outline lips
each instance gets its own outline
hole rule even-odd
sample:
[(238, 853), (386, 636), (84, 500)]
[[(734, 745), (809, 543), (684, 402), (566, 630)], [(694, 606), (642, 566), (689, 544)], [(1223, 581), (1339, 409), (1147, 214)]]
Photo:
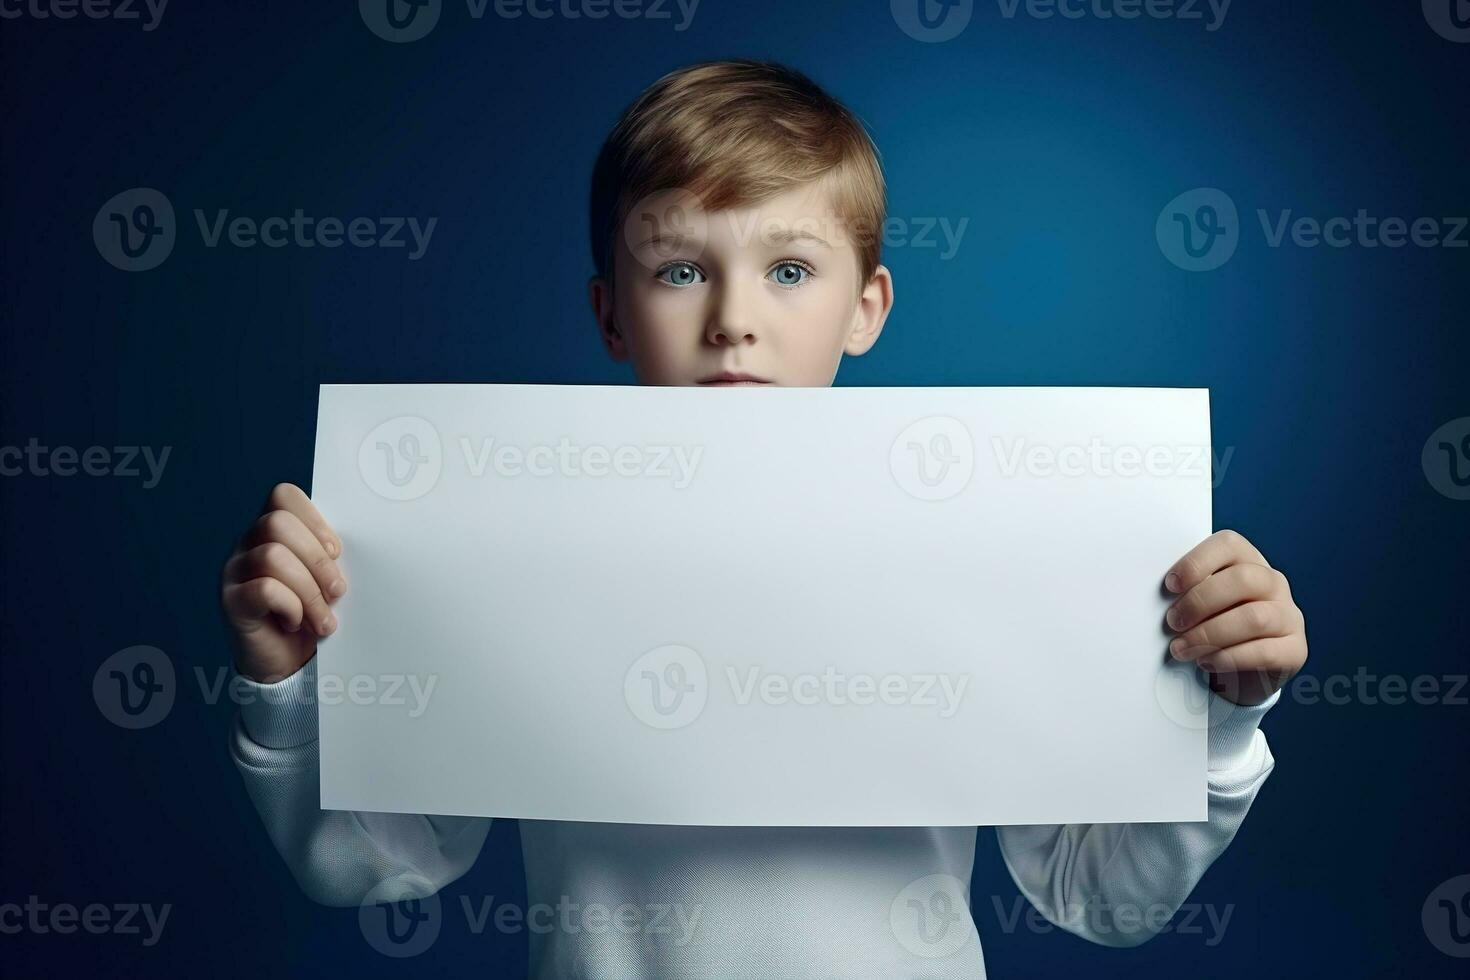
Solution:
[(724, 386), (762, 384), (769, 384), (767, 380), (748, 374), (732, 372), (724, 372), (700, 379), (698, 383), (702, 385)]

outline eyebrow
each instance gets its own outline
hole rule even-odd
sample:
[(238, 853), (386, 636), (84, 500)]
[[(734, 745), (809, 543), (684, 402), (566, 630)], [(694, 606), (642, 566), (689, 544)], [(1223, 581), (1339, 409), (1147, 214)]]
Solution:
[[(761, 236), (764, 242), (773, 245), (791, 244), (797, 242), (805, 242), (829, 249), (834, 248), (829, 242), (812, 232), (798, 229), (786, 229)], [(691, 236), (666, 233), (657, 233), (638, 242), (634, 250), (666, 244), (681, 245)]]
[(825, 248), (832, 248), (831, 244), (824, 239), (812, 232), (798, 229), (789, 229), (782, 231), (774, 232), (767, 236), (762, 235), (763, 239), (773, 244), (788, 244), (800, 241), (809, 242)]
[(690, 237), (688, 235), (657, 233), (638, 242), (634, 250), (665, 244), (680, 245)]

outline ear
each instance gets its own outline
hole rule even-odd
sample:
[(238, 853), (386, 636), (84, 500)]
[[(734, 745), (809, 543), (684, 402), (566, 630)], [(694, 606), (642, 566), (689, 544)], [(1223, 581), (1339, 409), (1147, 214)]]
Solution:
[(880, 265), (863, 289), (854, 315), (852, 328), (844, 346), (844, 351), (847, 355), (856, 356), (866, 353), (876, 343), (894, 303), (893, 282), (890, 271), (884, 266)]
[(622, 362), (628, 359), (627, 342), (615, 322), (611, 281), (595, 276), (588, 281), (589, 298), (602, 340), (610, 355), (615, 361)]

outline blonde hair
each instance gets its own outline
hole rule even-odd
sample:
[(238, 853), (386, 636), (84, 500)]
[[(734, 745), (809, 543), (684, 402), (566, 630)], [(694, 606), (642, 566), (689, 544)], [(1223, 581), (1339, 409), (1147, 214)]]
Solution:
[(887, 212), (884, 181), (877, 148), (856, 116), (807, 77), (782, 65), (751, 60), (725, 60), (692, 65), (659, 78), (627, 108), (601, 148), (593, 173), (589, 216), (592, 251), (598, 276), (609, 276), (614, 238), (634, 203), (651, 194), (676, 188), (693, 193), (707, 212), (756, 204), (799, 185), (829, 177), (835, 212), (855, 233), (862, 285), (870, 281), (881, 259), (881, 229)]

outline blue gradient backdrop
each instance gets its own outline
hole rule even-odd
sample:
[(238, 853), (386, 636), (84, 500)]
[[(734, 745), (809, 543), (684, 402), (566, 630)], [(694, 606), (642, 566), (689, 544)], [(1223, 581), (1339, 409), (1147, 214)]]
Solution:
[[(119, 478), (4, 478), (0, 656), (0, 901), (173, 903), (163, 940), (150, 949), (125, 936), (0, 935), (7, 976), (105, 969), (111, 976), (521, 975), (525, 935), (471, 935), (457, 915), (459, 895), (524, 902), (516, 824), (498, 821), (478, 866), (445, 894), (449, 921), (431, 951), (406, 964), (377, 955), (360, 936), (355, 912), (313, 906), (273, 852), (226, 754), (229, 706), (206, 704), (193, 670), (211, 679), (229, 655), (215, 603), (218, 566), (274, 481), (309, 482), (317, 383), (337, 381), (631, 382), (600, 350), (586, 302), (585, 191), (596, 148), (621, 107), (658, 74), (689, 62), (728, 55), (780, 59), (810, 73), (864, 117), (883, 152), (895, 218), (969, 220), (957, 254), (905, 244), (887, 250), (899, 301), (878, 348), (841, 368), (840, 385), (1180, 385), (1212, 388), (1215, 443), (1236, 448), (1215, 498), (1216, 526), (1241, 528), (1290, 574), (1310, 627), (1312, 674), (1465, 674), (1470, 505), (1436, 493), (1419, 465), (1423, 443), (1440, 424), (1466, 415), (1468, 249), (1269, 247), (1255, 215), (1465, 216), (1470, 48), (1432, 32), (1418, 3), (1237, 0), (1216, 32), (1200, 21), (1007, 18), (989, 1), (955, 40), (921, 44), (899, 29), (886, 1), (800, 4), (704, 0), (687, 31), (666, 20), (472, 19), (458, 0), (423, 41), (389, 45), (367, 30), (353, 2), (173, 2), (156, 30), (113, 20), (0, 19), (3, 354), (0, 383), (4, 444), (172, 446), (159, 487)], [(1133, 951), (1104, 950), (1063, 934), (999, 927), (1016, 895), (988, 829), (980, 832), (973, 901), (992, 977), (1449, 976), (1461, 965), (1427, 941), (1419, 910), (1433, 887), (1470, 869), (1465, 738), (1470, 707), (1367, 704), (1280, 704), (1265, 724), (1279, 763), (1242, 832), (1193, 897), (1233, 912), (1222, 942), (1172, 933)], [(313, 216), (439, 216), (427, 255), (411, 263), (403, 250), (204, 247), (192, 209), (265, 217), (300, 209)], [(135, 733), (108, 724), (91, 699), (92, 673), (111, 652), (136, 643), (163, 648), (179, 670), (179, 700), (165, 722)], [(104, 200), (139, 185), (163, 190), (179, 213), (179, 243), (158, 270), (128, 275), (101, 261), (89, 229)], [(1155, 239), (1155, 219), (1174, 196), (1203, 185), (1226, 190), (1241, 211), (1241, 247), (1220, 270), (1190, 274), (1169, 263)]]

